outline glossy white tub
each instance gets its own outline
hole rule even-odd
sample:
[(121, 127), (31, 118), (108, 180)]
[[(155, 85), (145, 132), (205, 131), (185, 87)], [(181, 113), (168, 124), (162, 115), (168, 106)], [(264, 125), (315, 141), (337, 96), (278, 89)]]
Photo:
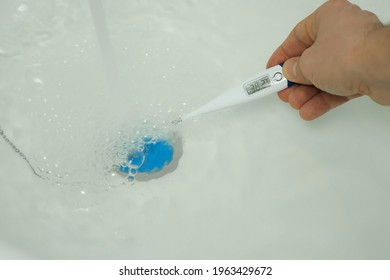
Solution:
[[(176, 129), (183, 141), (183, 154), (175, 171), (159, 179), (111, 188), (87, 184), (58, 186), (39, 179), (4, 141), (0, 141), (0, 258), (141, 259), (376, 259), (390, 258), (390, 172), (390, 109), (376, 105), (366, 97), (355, 100), (312, 122), (303, 122), (295, 111), (272, 96), (260, 101), (184, 124)], [(22, 147), (28, 156), (40, 149), (55, 154), (69, 166), (86, 167), (76, 175), (85, 174), (95, 183), (101, 174), (90, 177), (95, 167), (85, 159), (100, 145), (89, 147), (86, 142), (101, 142), (100, 136), (113, 134), (118, 123), (127, 122), (130, 128), (144, 117), (160, 110), (165, 114), (171, 108), (176, 113), (194, 108), (251, 75), (263, 69), (269, 57), (295, 24), (319, 5), (323, 1), (205, 1), (105, 1), (107, 16), (119, 62), (120, 73), (129, 91), (104, 100), (105, 80), (87, 4), (80, 1), (7, 1), (0, 3), (1, 30), (0, 45), (10, 53), (34, 50), (28, 56), (41, 62), (40, 71), (24, 72), (22, 89), (12, 94), (6, 91), (10, 81), (17, 84), (18, 69), (29, 69), (22, 58), (18, 66), (2, 67), (0, 124), (11, 139)], [(390, 4), (384, 1), (361, 1), (357, 4), (378, 13), (383, 20), (390, 20)], [(52, 105), (61, 125), (71, 123), (75, 129), (59, 133), (47, 119)], [(31, 23), (29, 28), (14, 33), (15, 20), (18, 16)], [(34, 164), (43, 163), (39, 153), (34, 155)], [(67, 119), (70, 107), (74, 109), (74, 120)], [(31, 82), (32, 106), (26, 88)], [(134, 113), (122, 114), (127, 108)]]

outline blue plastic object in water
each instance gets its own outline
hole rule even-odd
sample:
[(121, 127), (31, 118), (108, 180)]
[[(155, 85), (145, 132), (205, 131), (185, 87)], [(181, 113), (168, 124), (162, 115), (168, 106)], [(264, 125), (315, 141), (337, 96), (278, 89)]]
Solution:
[(169, 141), (161, 139), (155, 142), (144, 143), (142, 152), (137, 150), (130, 153), (127, 159), (128, 163), (120, 166), (118, 168), (120, 172), (130, 174), (128, 175), (133, 176), (137, 173), (146, 173), (148, 174), (161, 171), (166, 165), (170, 164), (173, 159), (173, 154), (174, 150), (173, 147)]
[[(174, 150), (172, 146), (168, 141), (164, 140), (159, 140), (154, 143), (149, 143), (144, 145), (144, 150), (143, 152), (145, 156), (143, 163), (138, 169), (138, 172), (144, 172), (149, 173), (161, 171), (165, 165), (167, 165), (172, 161), (173, 157), (173, 152)], [(130, 161), (132, 158), (129, 156), (128, 160)]]

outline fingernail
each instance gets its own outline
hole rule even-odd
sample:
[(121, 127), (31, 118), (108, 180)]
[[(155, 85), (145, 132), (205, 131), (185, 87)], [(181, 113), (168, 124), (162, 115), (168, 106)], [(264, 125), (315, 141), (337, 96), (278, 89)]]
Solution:
[(283, 69), (284, 75), (288, 80), (293, 79), (296, 77), (297, 73), (297, 66), (298, 60), (297, 58), (293, 58), (288, 60), (284, 63), (284, 65)]

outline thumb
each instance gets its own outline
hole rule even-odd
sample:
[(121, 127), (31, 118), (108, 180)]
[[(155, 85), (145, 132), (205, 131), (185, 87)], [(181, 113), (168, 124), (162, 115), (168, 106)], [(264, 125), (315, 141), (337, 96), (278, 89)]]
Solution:
[(300, 63), (301, 59), (301, 57), (294, 57), (285, 61), (283, 67), (283, 73), (287, 80), (300, 84), (312, 85), (313, 84), (310, 80), (306, 78), (302, 72)]

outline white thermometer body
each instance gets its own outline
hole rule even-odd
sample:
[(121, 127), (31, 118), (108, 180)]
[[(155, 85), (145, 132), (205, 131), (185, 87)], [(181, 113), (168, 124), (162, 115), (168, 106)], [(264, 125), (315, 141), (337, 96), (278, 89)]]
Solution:
[(254, 76), (241, 84), (241, 85), (231, 89), (197, 109), (193, 111), (181, 118), (183, 120), (195, 117), (199, 115), (215, 111), (236, 105), (252, 101), (258, 99), (285, 89), (293, 84), (284, 77), (282, 70), (282, 65), (276, 65)]

